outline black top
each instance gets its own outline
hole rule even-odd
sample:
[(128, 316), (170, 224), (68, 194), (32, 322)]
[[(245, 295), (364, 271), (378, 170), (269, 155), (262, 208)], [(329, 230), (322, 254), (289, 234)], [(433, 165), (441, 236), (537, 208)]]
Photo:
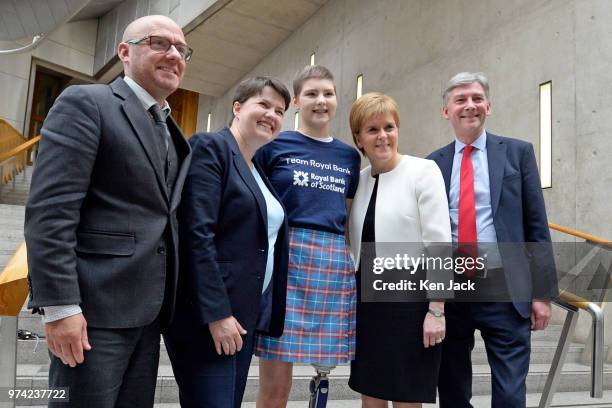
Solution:
[(377, 195), (378, 181), (378, 175), (374, 176), (375, 180), (376, 179), (364, 220), (362, 231), (362, 242), (375, 242), (375, 212)]

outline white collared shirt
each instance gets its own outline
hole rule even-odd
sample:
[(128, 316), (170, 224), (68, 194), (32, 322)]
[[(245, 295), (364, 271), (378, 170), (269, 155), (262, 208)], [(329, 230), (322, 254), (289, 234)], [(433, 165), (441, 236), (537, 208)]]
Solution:
[[(135, 81), (127, 75), (123, 78), (125, 82), (136, 95), (141, 102), (143, 106), (147, 111), (155, 104), (158, 102), (143, 88)], [(171, 114), (171, 109), (167, 101), (164, 99), (164, 105), (160, 107), (166, 118)]]

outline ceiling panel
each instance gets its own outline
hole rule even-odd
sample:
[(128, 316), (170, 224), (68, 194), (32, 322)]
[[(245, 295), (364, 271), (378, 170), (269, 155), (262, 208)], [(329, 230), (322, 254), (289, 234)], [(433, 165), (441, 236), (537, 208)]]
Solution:
[[(187, 74), (183, 87), (211, 96), (220, 96), (228, 90), (314, 14), (328, 0), (233, 0), (204, 21), (186, 36), (186, 40), (194, 50), (194, 58), (187, 69)], [(207, 86), (213, 82), (216, 86)]]
[(35, 33), (38, 29), (39, 25), (35, 16), (32, 6), (28, 0), (14, 3), (18, 18), (23, 28), (24, 32), (29, 33)]
[[(194, 50), (194, 57), (188, 68), (183, 87), (206, 95), (217, 96), (222, 95), (314, 14), (328, 0), (231, 0), (225, 4), (217, 3), (220, 8), (206, 17), (206, 11), (194, 19), (203, 18), (202, 23), (187, 33), (186, 40)], [(87, 0), (0, 0), (0, 40), (14, 40), (51, 30)], [(78, 20), (94, 18), (113, 17), (124, 0), (92, 0), (72, 20)], [(108, 43), (109, 53), (95, 56), (107, 60), (114, 52), (116, 38), (106, 38), (114, 35), (101, 28), (97, 43)], [(120, 71), (120, 62), (115, 58), (115, 63), (105, 73), (101, 73), (103, 79)], [(97, 53), (106, 53), (101, 48), (97, 46)]]
[[(35, 34), (47, 33), (53, 30), (69, 18), (75, 11), (84, 6), (87, 0), (0, 0), (0, 24), (4, 25), (0, 29), (0, 40), (10, 40), (12, 41), (32, 38)], [(112, 7), (114, 4), (107, 4)]]
[(201, 89), (206, 89), (208, 95), (217, 97), (223, 95), (227, 89), (226, 85), (221, 85), (205, 81), (194, 77), (186, 76), (183, 80), (181, 87), (182, 88), (190, 90), (197, 92), (202, 93)]
[(291, 31), (268, 24), (266, 24), (254, 17), (241, 15), (230, 11), (227, 11), (222, 13), (218, 13), (201, 25), (196, 29), (200, 35), (209, 36), (212, 38), (219, 38), (265, 52), (268, 52), (289, 35)]
[[(246, 67), (253, 66), (263, 58), (267, 54), (236, 42), (231, 42), (218, 38), (214, 38), (204, 35), (189, 35), (187, 39), (188, 44), (194, 49), (194, 53), (207, 56), (206, 60), (217, 61), (224, 65), (243, 70)], [(246, 32), (244, 35), (248, 35)]]
[(227, 9), (242, 15), (254, 17), (263, 23), (268, 24), (291, 31), (295, 30), (298, 27), (309, 17), (321, 7), (309, 1), (305, 0), (234, 0), (226, 6)]
[[(51, 10), (47, 1), (41, 0), (29, 0), (32, 5), (33, 12), (37, 22), (40, 24), (40, 29), (36, 32), (44, 32), (48, 30), (48, 27), (52, 27), (52, 23), (54, 26), (55, 20), (51, 21), (48, 16), (51, 16)], [(42, 29), (46, 24), (47, 28)]]

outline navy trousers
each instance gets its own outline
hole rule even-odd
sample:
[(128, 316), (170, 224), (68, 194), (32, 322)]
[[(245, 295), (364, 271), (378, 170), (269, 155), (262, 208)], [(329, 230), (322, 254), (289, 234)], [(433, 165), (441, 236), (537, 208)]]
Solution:
[[(201, 340), (202, 333), (198, 336), (193, 336), (194, 330), (189, 331), (190, 336), (185, 336), (175, 330), (163, 335), (179, 389), (179, 396), (181, 407), (186, 408), (240, 408), (247, 381), (249, 368), (252, 357), (254, 342), (254, 335), (251, 330), (243, 339), (243, 347), (241, 351), (232, 356), (225, 355), (221, 356), (212, 355), (208, 347), (212, 346)], [(208, 327), (204, 326), (197, 329), (208, 331)]]
[(508, 302), (488, 303), (447, 303), (445, 307), (446, 315), (447, 334), (442, 344), (442, 359), (438, 383), (438, 391), (441, 408), (472, 408), (470, 401), (472, 394), (472, 370), (471, 353), (474, 347), (474, 330), (479, 329), (484, 341), (492, 376), (492, 408), (520, 408), (526, 406), (526, 379), (529, 367), (531, 328), (530, 318), (523, 318), (516, 310), (513, 304)]

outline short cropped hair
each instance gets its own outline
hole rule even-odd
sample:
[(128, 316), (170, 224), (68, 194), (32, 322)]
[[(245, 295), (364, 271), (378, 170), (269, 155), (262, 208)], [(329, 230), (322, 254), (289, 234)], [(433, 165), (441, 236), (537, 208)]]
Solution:
[(479, 83), (482, 87), (485, 93), (486, 99), (489, 100), (489, 84), (488, 80), (485, 75), (481, 72), (472, 73), (468, 72), (460, 72), (452, 77), (448, 82), (446, 87), (443, 93), (443, 103), (445, 107), (448, 102), (448, 98), (453, 89), (460, 86), (469, 85), (473, 83)]
[[(257, 77), (247, 78), (241, 82), (236, 89), (234, 96), (232, 100), (232, 105), (236, 102), (242, 104), (252, 97), (258, 95), (260, 95), (265, 87), (270, 87), (275, 91), (283, 98), (285, 105), (285, 111), (287, 110), (290, 104), (291, 100), (290, 92), (282, 82), (274, 78), (263, 76), (259, 76)], [(231, 126), (234, 118), (232, 114), (232, 118), (228, 124)]]
[[(334, 82), (334, 77), (329, 69), (321, 65), (308, 65), (296, 73), (293, 81), (293, 85), (294, 97), (297, 98), (301, 91), (305, 82), (310, 79), (326, 79)], [(334, 91), (335, 89), (335, 82), (334, 84)]]
[(361, 128), (367, 120), (377, 115), (384, 114), (392, 114), (398, 129), (400, 125), (399, 108), (395, 100), (389, 96), (379, 92), (371, 92), (365, 94), (356, 100), (352, 105), (349, 117), (349, 123), (354, 143), (363, 154), (364, 150), (357, 145), (357, 136)]

